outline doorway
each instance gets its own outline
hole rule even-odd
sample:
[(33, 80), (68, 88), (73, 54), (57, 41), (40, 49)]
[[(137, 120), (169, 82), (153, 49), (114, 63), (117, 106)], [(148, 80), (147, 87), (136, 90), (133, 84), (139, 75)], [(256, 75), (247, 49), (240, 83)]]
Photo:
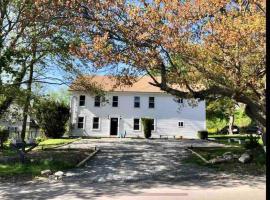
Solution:
[(111, 118), (110, 127), (110, 135), (117, 135), (118, 129), (118, 118)]

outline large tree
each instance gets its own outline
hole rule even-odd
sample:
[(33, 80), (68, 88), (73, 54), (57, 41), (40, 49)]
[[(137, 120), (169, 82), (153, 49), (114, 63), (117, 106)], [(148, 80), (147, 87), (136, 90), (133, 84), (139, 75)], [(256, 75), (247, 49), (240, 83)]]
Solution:
[[(124, 0), (86, 1), (73, 1), (68, 5), (71, 13), (78, 13), (70, 18), (70, 23), (81, 38), (81, 46), (71, 45), (71, 51), (78, 56), (90, 60), (97, 69), (109, 69), (110, 73), (127, 77), (140, 74), (147, 74), (151, 76), (156, 86), (173, 95), (185, 98), (193, 98), (202, 99), (222, 97), (227, 97), (246, 105), (246, 113), (255, 121), (264, 127), (266, 126), (265, 109), (265, 6), (265, 0), (234, 0), (230, 1), (222, 0), (206, 0), (184, 1), (175, 0), (131, 1)], [(157, 79), (157, 74), (162, 79)]]
[(48, 0), (41, 1), (24, 0), (20, 1), (14, 0), (4, 0), (0, 2), (0, 119), (7, 110), (11, 104), (19, 98), (25, 102), (22, 107), (23, 113), (23, 123), (21, 135), (23, 142), (25, 138), (27, 117), (29, 114), (29, 108), (32, 97), (32, 83), (59, 83), (61, 77), (57, 78), (55, 77), (51, 78), (48, 71), (61, 67), (64, 71), (72, 71), (72, 58), (69, 53), (69, 42), (74, 40), (71, 33), (67, 31), (64, 15), (65, 10), (64, 6), (60, 6), (52, 1)]

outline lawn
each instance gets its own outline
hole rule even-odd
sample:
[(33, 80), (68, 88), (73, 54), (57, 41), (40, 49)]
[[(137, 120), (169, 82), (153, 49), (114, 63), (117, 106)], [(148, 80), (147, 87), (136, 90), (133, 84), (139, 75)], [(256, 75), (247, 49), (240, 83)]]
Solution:
[[(251, 162), (245, 164), (241, 163), (236, 159), (231, 162), (226, 163), (212, 164), (208, 164), (203, 161), (194, 154), (190, 154), (184, 161), (184, 162), (190, 164), (194, 164), (203, 167), (215, 169), (215, 170), (233, 174), (246, 175), (258, 175), (265, 174), (266, 172), (266, 156), (264, 150), (260, 147), (252, 150), (252, 154), (253, 158)], [(231, 153), (240, 155), (245, 152), (245, 148), (242, 146), (235, 146), (233, 147), (217, 147), (213, 148), (208, 147), (202, 148), (193, 148), (192, 150), (198, 153), (202, 156), (207, 160), (213, 159), (214, 158), (218, 156), (222, 156), (225, 152), (231, 152)]]
[(40, 149), (53, 148), (64, 145), (74, 142), (75, 141), (80, 139), (72, 139), (66, 138), (62, 138), (60, 139), (48, 139), (43, 141), (39, 143), (37, 149)]
[(5, 144), (5, 148), (3, 152), (0, 152), (0, 159), (6, 158), (10, 158), (11, 160), (7, 162), (1, 162), (0, 167), (0, 180), (6, 180), (11, 178), (22, 178), (31, 179), (36, 176), (39, 175), (42, 170), (49, 169), (53, 172), (73, 168), (88, 155), (94, 150), (73, 150), (75, 149), (59, 150), (55, 149), (55, 147), (70, 143), (75, 141), (79, 139), (49, 139), (42, 142), (40, 142), (38, 146), (30, 152), (26, 154), (28, 161), (27, 163), (23, 164), (19, 162), (17, 153), (8, 146), (8, 143)]

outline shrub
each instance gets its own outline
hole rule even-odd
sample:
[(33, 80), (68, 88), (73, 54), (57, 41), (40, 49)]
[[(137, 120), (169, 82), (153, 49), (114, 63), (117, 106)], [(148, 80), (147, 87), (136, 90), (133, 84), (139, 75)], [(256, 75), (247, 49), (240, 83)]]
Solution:
[(244, 147), (247, 149), (252, 149), (256, 148), (260, 146), (259, 142), (259, 138), (257, 137), (252, 136), (252, 135), (251, 133), (249, 137), (247, 138), (250, 140), (244, 143)]
[(65, 104), (64, 103), (49, 99), (40, 99), (35, 102), (34, 109), (34, 111), (38, 124), (43, 130), (46, 137), (53, 138), (58, 138), (62, 137), (66, 130), (66, 124), (69, 118), (69, 106)]
[(5, 129), (1, 129), (0, 127), (0, 148), (3, 149), (3, 145), (5, 141), (6, 142), (8, 140), (9, 134), (9, 130)]
[(204, 130), (200, 131), (198, 131), (198, 135), (197, 133), (199, 139), (207, 139), (208, 137), (208, 131)]
[(142, 120), (143, 127), (145, 139), (146, 137), (147, 139), (151, 137), (151, 131), (153, 119), (145, 118), (140, 119)]

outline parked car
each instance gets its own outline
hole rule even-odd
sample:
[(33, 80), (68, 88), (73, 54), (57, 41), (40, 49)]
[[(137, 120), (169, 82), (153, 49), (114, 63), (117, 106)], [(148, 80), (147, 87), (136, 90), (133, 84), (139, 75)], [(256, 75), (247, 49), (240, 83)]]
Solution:
[(259, 126), (258, 126), (254, 125), (256, 126), (251, 126), (246, 128), (245, 132), (250, 134), (251, 133), (257, 133), (259, 129)]
[[(224, 128), (219, 131), (219, 134), (229, 134), (229, 126), (225, 126)], [(232, 128), (233, 135), (234, 134), (239, 134), (240, 130), (238, 126), (234, 125)]]

